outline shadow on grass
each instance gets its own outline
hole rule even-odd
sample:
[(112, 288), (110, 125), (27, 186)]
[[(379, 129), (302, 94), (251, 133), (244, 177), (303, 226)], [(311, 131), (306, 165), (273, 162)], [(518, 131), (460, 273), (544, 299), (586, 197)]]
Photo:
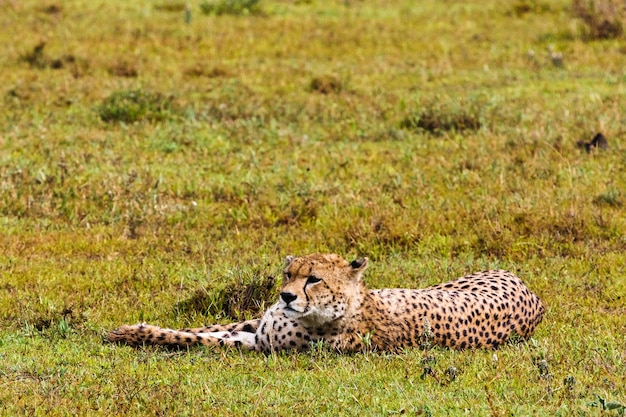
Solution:
[(275, 278), (271, 276), (264, 277), (255, 273), (250, 282), (245, 282), (245, 277), (239, 277), (237, 281), (221, 289), (209, 290), (204, 288), (196, 290), (193, 295), (177, 304), (176, 309), (182, 313), (197, 312), (223, 316), (236, 321), (242, 320), (246, 317), (256, 317), (261, 315), (268, 306), (274, 303), (276, 297), (273, 290), (275, 285)]

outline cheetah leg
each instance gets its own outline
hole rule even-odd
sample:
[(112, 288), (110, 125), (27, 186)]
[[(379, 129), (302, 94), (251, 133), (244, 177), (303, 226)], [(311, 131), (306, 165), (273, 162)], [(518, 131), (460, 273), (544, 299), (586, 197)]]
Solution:
[[(234, 332), (235, 337), (230, 336), (234, 333), (229, 332), (197, 333), (161, 328), (156, 326), (143, 324), (125, 325), (109, 333), (107, 337), (110, 342), (123, 343), (133, 346), (145, 344), (153, 344), (169, 346), (187, 347), (195, 345), (216, 346), (222, 346), (224, 345), (237, 347), (242, 346), (249, 348), (254, 349), (254, 335), (252, 332), (252, 338), (244, 336), (246, 332)], [(241, 336), (235, 336), (238, 334), (244, 334)]]
[(243, 347), (252, 350), (257, 350), (256, 335), (255, 333), (246, 332), (242, 331), (235, 331), (231, 332), (225, 331), (220, 332), (216, 332), (206, 333), (206, 335), (220, 340), (225, 345), (237, 347)]
[(259, 326), (260, 319), (254, 319), (238, 323), (233, 323), (222, 325), (214, 325), (206, 326), (198, 328), (190, 328), (180, 329), (182, 332), (199, 333), (226, 332), (244, 332), (255, 333)]

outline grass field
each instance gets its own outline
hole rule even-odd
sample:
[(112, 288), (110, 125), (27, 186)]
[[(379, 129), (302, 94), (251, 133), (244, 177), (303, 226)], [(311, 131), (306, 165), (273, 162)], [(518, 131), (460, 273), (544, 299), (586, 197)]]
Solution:
[[(236, 15), (203, 14), (207, 3), (162, 1), (8, 0), (0, 2), (0, 153), (0, 415), (429, 415), (516, 416), (625, 415), (626, 391), (626, 38), (590, 41), (567, 1), (439, 0), (260, 1), (257, 9)], [(237, 350), (133, 348), (104, 343), (104, 334), (121, 324), (145, 321), (170, 328), (250, 318), (275, 300), (277, 287), (253, 303), (224, 308), (233, 293), (279, 276), (284, 256), (333, 251), (347, 257), (368, 256), (371, 262), (365, 278), (370, 287), (423, 287), (489, 267), (514, 270), (549, 308), (533, 339), (495, 351), (412, 350), (398, 355), (375, 353), (341, 356), (318, 345), (306, 354), (261, 355)], [(588, 142), (600, 131), (608, 138), (609, 148), (584, 151), (576, 142)]]

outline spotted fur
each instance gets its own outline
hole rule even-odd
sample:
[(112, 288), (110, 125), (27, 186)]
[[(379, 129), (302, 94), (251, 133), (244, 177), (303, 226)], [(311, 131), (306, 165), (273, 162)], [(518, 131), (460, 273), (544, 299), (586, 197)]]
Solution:
[(313, 342), (322, 341), (338, 351), (356, 352), (368, 349), (391, 351), (418, 346), (422, 343), (425, 324), (429, 325), (433, 344), (456, 349), (483, 348), (496, 348), (507, 341), (514, 334), (525, 339), (530, 337), (542, 319), (545, 309), (539, 298), (529, 290), (519, 278), (507, 271), (497, 270), (480, 272), (424, 289), (390, 289), (368, 290), (361, 279), (369, 260), (364, 258), (349, 263), (340, 256), (332, 254), (314, 254), (303, 257), (287, 257), (279, 300), (259, 319), (225, 325), (216, 325), (193, 329), (171, 330), (143, 324), (121, 327), (107, 335), (109, 340), (134, 345), (147, 343), (178, 346), (203, 345), (222, 345), (239, 346), (258, 351), (269, 352), (287, 349), (304, 350)]

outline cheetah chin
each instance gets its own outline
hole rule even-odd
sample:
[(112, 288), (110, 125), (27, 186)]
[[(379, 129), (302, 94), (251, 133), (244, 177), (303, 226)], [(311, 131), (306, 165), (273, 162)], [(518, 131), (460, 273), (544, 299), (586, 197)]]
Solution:
[(340, 352), (356, 352), (366, 350), (397, 351), (406, 348), (423, 346), (425, 338), (434, 344), (455, 349), (484, 348), (496, 348), (509, 340), (512, 335), (525, 339), (531, 336), (542, 319), (545, 309), (540, 299), (514, 274), (501, 270), (483, 271), (423, 289), (368, 289), (363, 282), (363, 274), (369, 262), (366, 257), (349, 262), (334, 254), (313, 254), (301, 257), (287, 257), (283, 273), (284, 277), (278, 302), (267, 310), (262, 318), (236, 323), (177, 330), (165, 329), (150, 325), (122, 326), (108, 335), (109, 340), (131, 345), (154, 344), (184, 347), (193, 345), (234, 346), (268, 353), (280, 350), (303, 350), (319, 340)]

